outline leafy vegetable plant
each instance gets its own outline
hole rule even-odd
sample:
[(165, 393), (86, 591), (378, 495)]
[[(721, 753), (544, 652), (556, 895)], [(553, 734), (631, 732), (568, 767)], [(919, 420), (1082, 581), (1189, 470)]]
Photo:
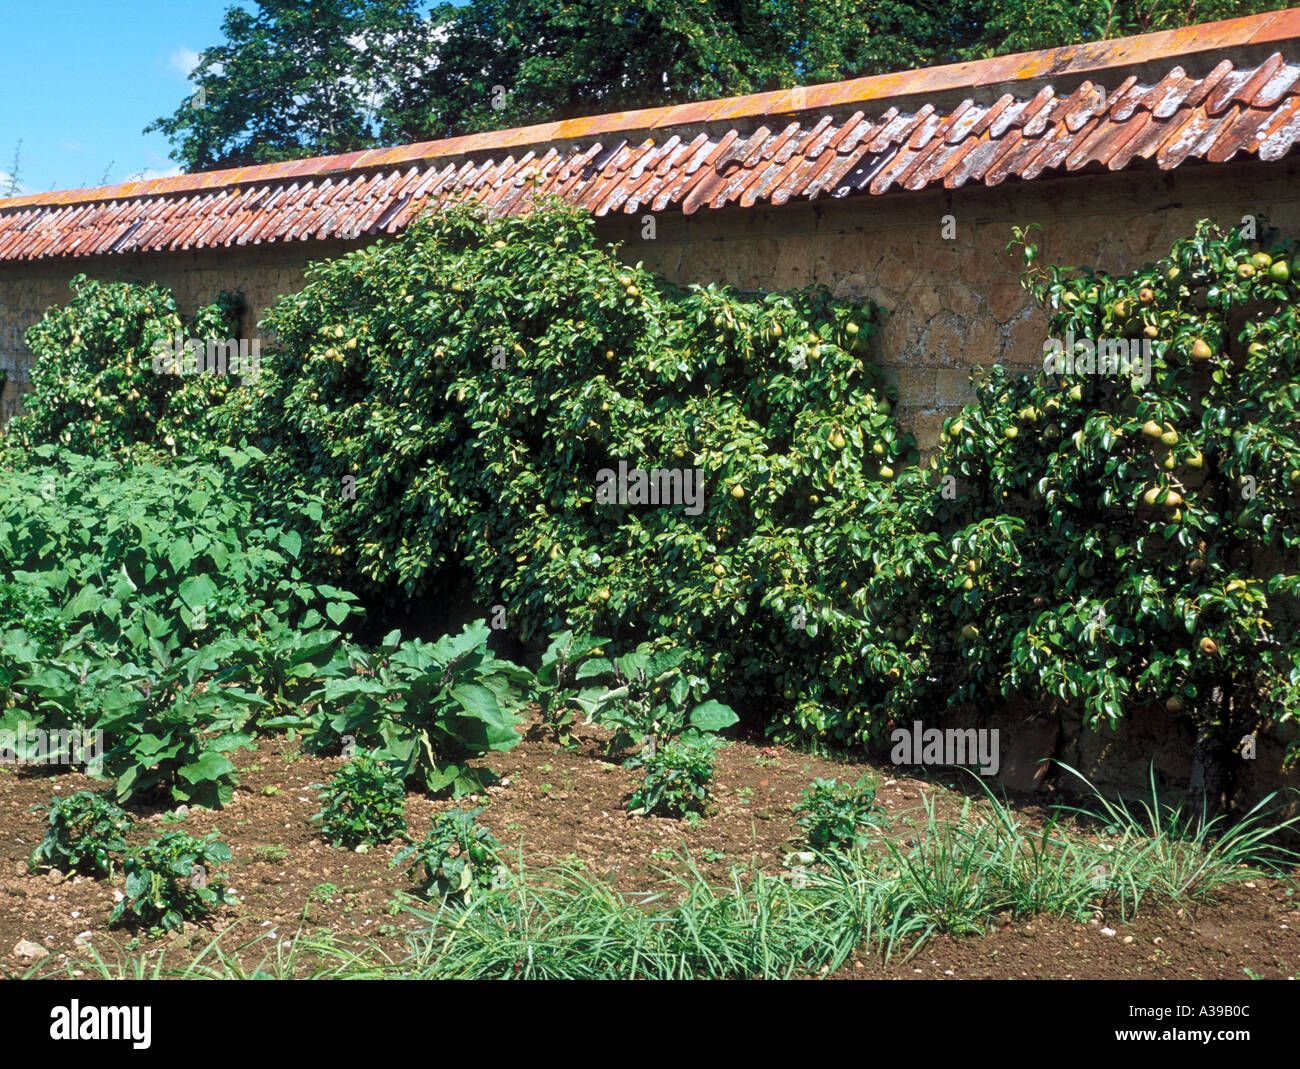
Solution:
[(705, 813), (714, 771), (713, 760), (715, 751), (722, 743), (711, 735), (675, 739), (658, 748), (643, 760), (645, 771), (643, 782), (629, 798), (628, 807), (631, 812), (676, 817), (685, 817), (694, 824)]
[(582, 707), (582, 700), (594, 698), (603, 689), (590, 686), (580, 691), (574, 690), (578, 683), (600, 672), (603, 662), (597, 660), (609, 640), (591, 636), (577, 636), (570, 630), (551, 635), (549, 645), (542, 657), (537, 676), (537, 692), (543, 720), (549, 727), (557, 743), (567, 747), (573, 745), (572, 728)]
[(96, 877), (107, 876), (111, 879), (114, 871), (114, 856), (126, 850), (124, 834), (132, 825), (133, 817), (102, 795), (87, 791), (82, 791), (68, 796), (55, 798), (49, 806), (40, 806), (35, 808), (48, 814), (46, 835), (30, 857), (29, 864), (33, 870), (44, 867)]
[(350, 760), (333, 777), (328, 785), (313, 785), (322, 790), (322, 810), (312, 819), (320, 821), (322, 834), (334, 844), (352, 848), (384, 842), (405, 835), (405, 791), (400, 776), (392, 767), (363, 752)]
[(393, 857), (393, 867), (409, 862), (407, 870), (421, 873), (422, 892), (428, 897), (470, 903), (476, 891), (489, 887), (501, 879), (504, 869), (499, 860), (501, 844), (488, 830), (477, 825), (476, 817), (484, 810), (477, 808), (470, 810), (454, 809), (436, 816), (432, 828), (423, 841), (403, 848)]
[[(688, 655), (683, 647), (665, 648), (666, 642), (640, 644), (635, 650), (612, 660), (599, 658), (588, 661), (581, 670), (582, 675), (605, 684), (602, 688), (590, 688), (574, 699), (594, 721), (616, 732), (608, 746), (611, 753), (651, 740), (658, 746), (681, 734), (693, 737), (716, 733), (739, 721), (733, 710), (717, 701), (704, 699), (709, 682), (682, 667)], [(641, 759), (633, 757), (633, 765)]]
[(835, 779), (817, 779), (802, 792), (801, 799), (793, 808), (808, 844), (815, 852), (830, 853), (863, 847), (867, 842), (870, 829), (883, 827), (885, 823), (883, 811), (875, 805), (876, 783), (864, 775), (854, 784), (840, 783)]
[(454, 636), (446, 636), (433, 643), (416, 640), (402, 641), (398, 632), (391, 632), (375, 651), (351, 650), (353, 670), (325, 680), (313, 699), (321, 706), (317, 741), (350, 735), (373, 751), (375, 758), (393, 766), (405, 782), (414, 781), (432, 793), (450, 790), (457, 798), (494, 782), (494, 774), (470, 763), (490, 751), (507, 751), (519, 743), (516, 714), (533, 688), (533, 674), (487, 650), (488, 626), (481, 620)]
[(180, 930), (185, 920), (201, 920), (220, 904), (234, 905), (238, 901), (223, 875), (214, 872), (218, 866), (230, 860), (231, 852), (215, 832), (201, 840), (182, 831), (171, 831), (126, 856), (124, 896), (110, 915), (110, 925), (129, 918), (151, 930)]

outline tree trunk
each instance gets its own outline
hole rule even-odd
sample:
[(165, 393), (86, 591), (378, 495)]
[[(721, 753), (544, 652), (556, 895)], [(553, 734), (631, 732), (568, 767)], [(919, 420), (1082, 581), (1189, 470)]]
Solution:
[(1233, 701), (1224, 688), (1214, 687), (1213, 698), (1221, 713), (1213, 722), (1199, 721), (1194, 747), (1192, 772), (1185, 799), (1185, 810), (1191, 820), (1209, 822), (1227, 812), (1231, 804), (1238, 759), (1236, 749), (1244, 732), (1233, 728)]

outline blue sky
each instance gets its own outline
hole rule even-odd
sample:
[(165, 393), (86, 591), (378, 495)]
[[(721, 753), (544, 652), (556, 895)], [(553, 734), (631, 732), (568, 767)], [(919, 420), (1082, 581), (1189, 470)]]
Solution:
[(0, 197), (8, 187), (17, 142), (22, 141), (18, 175), (24, 193), (124, 181), (143, 172), (146, 177), (179, 172), (168, 156), (170, 144), (162, 134), (141, 132), (155, 118), (173, 112), (189, 86), (186, 77), (200, 50), (221, 40), (222, 16), (235, 0), (0, 0)]

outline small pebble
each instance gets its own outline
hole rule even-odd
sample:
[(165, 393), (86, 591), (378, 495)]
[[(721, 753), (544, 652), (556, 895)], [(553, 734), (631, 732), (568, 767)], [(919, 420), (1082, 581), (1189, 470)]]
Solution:
[(14, 956), (30, 960), (39, 960), (49, 955), (49, 951), (39, 945), (25, 939), (19, 941), (13, 949)]
[(1101, 927), (1100, 930), (1100, 934), (1110, 937), (1115, 935), (1117, 933), (1114, 929), (1107, 927)]

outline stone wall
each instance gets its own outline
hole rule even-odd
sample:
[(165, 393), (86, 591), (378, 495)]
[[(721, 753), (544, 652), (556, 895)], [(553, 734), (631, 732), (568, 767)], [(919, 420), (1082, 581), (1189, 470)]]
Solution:
[(27, 264), (0, 262), (0, 365), (9, 378), (0, 397), (0, 421), (6, 422), (16, 411), (22, 394), (29, 388), (31, 354), (22, 337), (50, 306), (65, 304), (72, 297), (69, 281), (79, 273), (104, 281), (120, 280), (157, 282), (173, 291), (182, 312), (190, 313), (212, 300), (221, 290), (242, 291), (246, 304), (237, 337), (267, 341), (256, 325), (278, 297), (301, 289), (308, 260), (333, 258), (357, 244), (332, 241), (287, 245), (264, 245), (251, 248), (206, 250), (142, 256), (99, 257)]
[[(882, 331), (874, 340), (873, 356), (899, 388), (899, 418), (926, 451), (934, 446), (942, 422), (973, 397), (969, 379), (972, 368), (1002, 363), (1025, 369), (1041, 365), (1046, 319), (1019, 284), (1020, 260), (1004, 253), (1013, 225), (1042, 224), (1033, 239), (1041, 248), (1041, 262), (1089, 266), (1114, 273), (1132, 270), (1167, 253), (1170, 245), (1204, 216), (1236, 224), (1245, 214), (1266, 215), (1287, 234), (1300, 234), (1300, 158), (1275, 162), (1184, 166), (1172, 172), (1136, 169), (1119, 173), (1012, 181), (992, 189), (981, 186), (755, 209), (659, 216), (654, 241), (641, 240), (641, 218), (607, 223), (609, 234), (627, 242), (625, 256), (682, 282), (729, 282), (741, 289), (779, 289), (823, 282), (837, 295), (866, 296), (886, 309)], [(956, 239), (943, 240), (941, 219), (954, 217)]]
[[(1128, 271), (1161, 255), (1202, 216), (1236, 223), (1246, 214), (1267, 216), (1287, 233), (1300, 233), (1300, 157), (1272, 163), (1188, 164), (1170, 173), (1137, 167), (1123, 172), (1010, 181), (1002, 186), (901, 193), (784, 206), (658, 215), (653, 240), (643, 239), (644, 216), (602, 218), (599, 231), (606, 240), (625, 242), (624, 257), (681, 282), (728, 282), (744, 290), (795, 288), (822, 282), (838, 295), (867, 296), (886, 311), (871, 353), (899, 388), (899, 419), (927, 450), (935, 444), (941, 422), (971, 398), (970, 371), (1000, 362), (1026, 370), (1040, 363), (1047, 321), (1018, 283), (1020, 262), (1002, 252), (1013, 226), (1039, 222), (1045, 230), (1036, 236), (1044, 263), (1083, 264), (1111, 272)], [(25, 387), (30, 356), (20, 336), (47, 307), (69, 299), (68, 280), (79, 271), (106, 281), (118, 277), (156, 281), (173, 289), (184, 312), (210, 300), (222, 289), (243, 290), (249, 307), (240, 337), (255, 337), (256, 324), (277, 296), (300, 288), (306, 263), (335, 256), (358, 243), (316, 242), (27, 264), (0, 263), (0, 367), (9, 369), (9, 382), (0, 398), (0, 419), (7, 419)], [(944, 216), (955, 221), (955, 238), (942, 237)]]
[[(1193, 772), (1194, 729), (1188, 720), (1171, 718), (1160, 705), (1133, 708), (1115, 727), (1084, 728), (1077, 716), (1015, 697), (1004, 705), (962, 708), (946, 711), (941, 721), (925, 721), (926, 727), (998, 730), (1000, 766), (996, 781), (1011, 791), (1029, 793), (1051, 787), (1072, 795), (1088, 795), (1086, 784), (1066, 769), (1072, 769), (1103, 793), (1139, 801), (1152, 799), (1152, 789), (1164, 801), (1175, 804), (1183, 799)], [(1300, 746), (1300, 723), (1263, 724), (1254, 733), (1254, 757), (1236, 763), (1233, 801), (1243, 811), (1270, 796), (1284, 817), (1300, 816), (1300, 773), (1282, 768), (1290, 747)]]

